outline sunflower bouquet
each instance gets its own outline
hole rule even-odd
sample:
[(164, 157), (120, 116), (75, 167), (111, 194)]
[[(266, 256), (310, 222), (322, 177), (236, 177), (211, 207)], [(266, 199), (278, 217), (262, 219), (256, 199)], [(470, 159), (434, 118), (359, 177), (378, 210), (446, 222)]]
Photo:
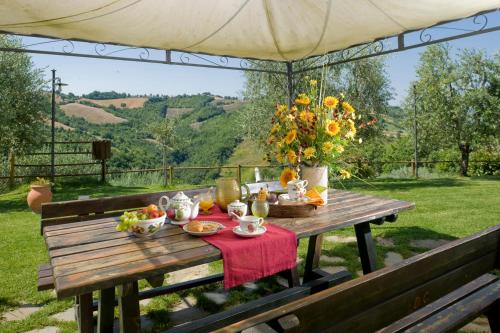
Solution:
[(272, 124), (267, 141), (270, 152), (279, 163), (285, 163), (289, 166), (283, 170), (280, 179), (282, 186), (286, 187), (287, 182), (297, 178), (300, 164), (311, 167), (322, 166), (329, 166), (334, 172), (338, 172), (342, 178), (350, 178), (350, 173), (341, 167), (339, 157), (350, 143), (354, 141), (357, 131), (355, 110), (343, 96), (323, 96), (323, 92), (318, 86), (316, 80), (309, 80), (309, 92), (299, 94), (290, 109), (285, 105), (277, 105), (275, 113), (272, 119)]

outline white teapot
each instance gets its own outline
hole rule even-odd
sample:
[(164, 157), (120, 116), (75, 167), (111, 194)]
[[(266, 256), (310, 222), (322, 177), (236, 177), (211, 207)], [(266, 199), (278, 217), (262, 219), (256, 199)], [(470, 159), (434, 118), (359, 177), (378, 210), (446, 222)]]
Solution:
[[(167, 215), (171, 221), (172, 224), (183, 224), (187, 223), (190, 219), (194, 219), (198, 216), (199, 208), (199, 200), (191, 201), (191, 199), (182, 192), (178, 192), (174, 197), (170, 198), (166, 196), (162, 196), (159, 201), (159, 205), (161, 209), (167, 212)], [(165, 205), (163, 205), (163, 201), (167, 201)]]

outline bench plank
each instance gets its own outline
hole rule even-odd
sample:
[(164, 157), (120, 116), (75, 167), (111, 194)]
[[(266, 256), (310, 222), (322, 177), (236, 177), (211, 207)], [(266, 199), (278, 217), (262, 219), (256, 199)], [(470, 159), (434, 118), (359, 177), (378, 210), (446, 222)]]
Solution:
[[(483, 288), (455, 303), (451, 305), (442, 311), (437, 313), (411, 328), (410, 328), (405, 331), (409, 333), (432, 332), (454, 332), (456, 331), (483, 313), (493, 304), (500, 299), (500, 281), (496, 281), (491, 284)], [(496, 315), (500, 315), (498, 312)]]
[(489, 274), (485, 274), (472, 281), (460, 288), (435, 301), (405, 317), (382, 329), (377, 333), (397, 333), (402, 332), (419, 322), (433, 315), (442, 309), (451, 305), (461, 299), (489, 285), (499, 279), (495, 275)]

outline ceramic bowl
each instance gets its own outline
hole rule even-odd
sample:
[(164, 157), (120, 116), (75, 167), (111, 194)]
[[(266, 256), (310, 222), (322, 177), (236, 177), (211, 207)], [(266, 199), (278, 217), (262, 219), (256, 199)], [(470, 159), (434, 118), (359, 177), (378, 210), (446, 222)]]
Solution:
[(145, 237), (150, 236), (157, 232), (164, 225), (166, 217), (166, 213), (163, 216), (156, 218), (144, 220), (140, 220), (135, 224), (131, 227), (127, 230), (132, 234), (138, 237)]

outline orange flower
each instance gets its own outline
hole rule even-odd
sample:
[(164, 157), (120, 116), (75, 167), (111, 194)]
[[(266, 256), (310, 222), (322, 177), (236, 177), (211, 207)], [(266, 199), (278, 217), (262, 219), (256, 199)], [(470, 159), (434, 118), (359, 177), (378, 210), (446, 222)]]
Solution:
[(327, 108), (331, 109), (335, 108), (338, 104), (338, 99), (332, 96), (328, 96), (323, 99), (323, 103)]
[(331, 136), (334, 136), (338, 134), (340, 130), (340, 126), (338, 122), (337, 121), (328, 119), (326, 122), (326, 133)]
[(310, 123), (314, 120), (314, 114), (312, 112), (306, 111), (302, 111), (301, 113), (300, 111), (299, 117), (303, 122)]

